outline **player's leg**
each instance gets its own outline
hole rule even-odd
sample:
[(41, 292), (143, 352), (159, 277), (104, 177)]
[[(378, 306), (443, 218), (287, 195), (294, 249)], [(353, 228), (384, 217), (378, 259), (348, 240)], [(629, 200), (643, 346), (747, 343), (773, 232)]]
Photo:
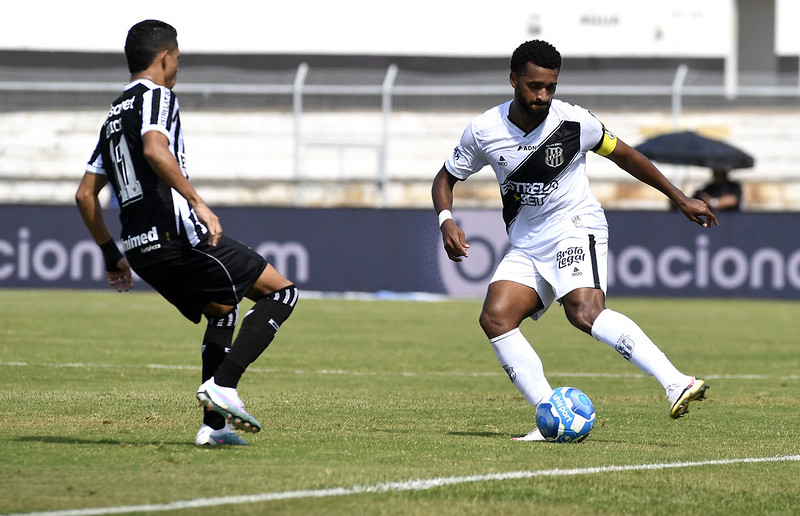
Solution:
[[(490, 283), (480, 318), (480, 323), (491, 344), (497, 358), (513, 384), (529, 404), (536, 408), (540, 402), (550, 396), (552, 389), (544, 373), (542, 361), (518, 327), (524, 319), (544, 310), (544, 305), (535, 290), (528, 286), (508, 280), (499, 280)], [(513, 439), (525, 441), (545, 441), (537, 427), (524, 436)]]
[(703, 399), (708, 385), (702, 380), (698, 380), (679, 371), (658, 347), (635, 322), (623, 314), (607, 308), (597, 315), (591, 329), (591, 335), (613, 348), (645, 374), (652, 376), (662, 385), (670, 402), (670, 417), (675, 418), (680, 417), (688, 411), (688, 405), (691, 401)]
[(542, 303), (535, 290), (530, 287), (510, 281), (503, 280), (490, 283), (480, 318), (480, 324), (488, 338), (500, 363), (512, 382), (526, 400), (535, 408), (542, 399), (548, 398), (552, 390), (544, 374), (542, 362), (518, 327), (523, 320), (542, 308)]
[[(206, 315), (207, 323), (201, 348), (202, 358), (202, 384), (212, 378), (214, 373), (230, 350), (238, 314), (238, 307), (218, 306), (214, 311), (219, 314), (228, 309), (227, 315)], [(214, 410), (203, 410), (203, 421), (195, 437), (195, 444), (200, 446), (231, 445), (248, 445), (249, 443), (240, 438), (234, 431), (224, 415)]]
[[(206, 315), (207, 323), (201, 348), (202, 368), (202, 384), (210, 379), (230, 351), (238, 316), (238, 307), (234, 307), (228, 314), (220, 316)], [(225, 417), (214, 411), (204, 411), (203, 423), (214, 430), (221, 430), (226, 424)]]
[(560, 297), (568, 320), (577, 328), (593, 336), (611, 347), (647, 375), (655, 377), (663, 387), (672, 405), (670, 417), (678, 417), (686, 412), (688, 403), (694, 399), (701, 399), (706, 387), (704, 383), (680, 372), (635, 322), (622, 314), (605, 307), (605, 293), (607, 282), (607, 260), (608, 242), (605, 230), (577, 230), (558, 244), (558, 268), (553, 270), (558, 293), (567, 292)]
[(220, 318), (230, 313), (245, 296), (255, 301), (254, 305), (242, 319), (238, 334), (230, 346), (231, 350), (226, 354), (208, 379), (197, 389), (196, 397), (209, 410), (220, 413), (238, 429), (255, 432), (260, 431), (260, 423), (245, 410), (236, 388), (244, 370), (266, 349), (278, 328), (291, 312), (297, 299), (297, 290), (292, 283), (284, 278), (259, 255), (243, 244), (223, 236), (217, 246), (200, 245), (192, 249), (181, 265), (190, 271), (180, 273), (186, 278), (187, 289), (204, 301), (202, 313), (210, 317)]
[(285, 278), (271, 265), (267, 266), (247, 293), (247, 297), (256, 302), (243, 318), (239, 332), (231, 348), (230, 352), (214, 373), (215, 381), (220, 386), (235, 388), (246, 368), (262, 354), (273, 340), (278, 329), (290, 316), (297, 302), (299, 293), (297, 287), (290, 281)]

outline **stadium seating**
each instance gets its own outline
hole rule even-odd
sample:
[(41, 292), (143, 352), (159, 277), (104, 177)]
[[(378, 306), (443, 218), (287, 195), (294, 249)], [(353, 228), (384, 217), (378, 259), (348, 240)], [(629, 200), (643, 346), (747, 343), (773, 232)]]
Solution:
[[(430, 182), (474, 113), (393, 112), (388, 123), (388, 137), (383, 142), (383, 120), (379, 112), (305, 112), (298, 127), (291, 112), (253, 111), (193, 111), (186, 108), (182, 114), (187, 146), (189, 172), (196, 185), (209, 202), (216, 205), (260, 205), (428, 207)], [(74, 191), (93, 147), (103, 118), (103, 111), (0, 112), (0, 203), (71, 203)], [(733, 178), (743, 182), (748, 210), (800, 210), (800, 171), (797, 167), (797, 146), (791, 142), (800, 141), (796, 113), (685, 113), (680, 122), (681, 127), (723, 139), (755, 156), (755, 168), (733, 172)], [(589, 172), (595, 192), (607, 208), (665, 209), (668, 203), (657, 193), (637, 183), (606, 160), (591, 155)], [(596, 113), (608, 127), (632, 146), (657, 133), (672, 131), (672, 121), (666, 113)], [(467, 206), (497, 206), (497, 186), (489, 169), (459, 187), (460, 202)], [(671, 180), (690, 192), (711, 177), (707, 169), (666, 165), (660, 167)], [(385, 192), (380, 191), (380, 171), (385, 143)]]

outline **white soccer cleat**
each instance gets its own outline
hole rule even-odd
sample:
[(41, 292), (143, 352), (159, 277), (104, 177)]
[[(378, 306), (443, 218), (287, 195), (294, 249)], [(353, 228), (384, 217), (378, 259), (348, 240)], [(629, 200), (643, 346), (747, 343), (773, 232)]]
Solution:
[(257, 420), (244, 409), (244, 404), (239, 397), (238, 392), (235, 388), (219, 386), (214, 382), (214, 378), (212, 377), (201, 385), (196, 392), (196, 396), (202, 406), (206, 406), (206, 410), (212, 410), (224, 416), (228, 422), (232, 424), (236, 429), (245, 431), (255, 433), (260, 431), (261, 425)]
[(546, 439), (541, 433), (537, 427), (524, 436), (518, 437), (513, 437), (512, 440), (519, 441), (546, 441)]
[(709, 387), (704, 381), (692, 377), (688, 385), (680, 391), (676, 390), (674, 395), (670, 397), (671, 408), (670, 409), (670, 417), (674, 419), (680, 418), (689, 411), (688, 407), (690, 402), (695, 400), (700, 401), (706, 398), (706, 391)]
[(198, 446), (237, 445), (249, 445), (249, 443), (240, 438), (234, 431), (230, 424), (226, 424), (222, 429), (216, 430), (205, 424), (202, 425), (198, 431), (194, 443)]

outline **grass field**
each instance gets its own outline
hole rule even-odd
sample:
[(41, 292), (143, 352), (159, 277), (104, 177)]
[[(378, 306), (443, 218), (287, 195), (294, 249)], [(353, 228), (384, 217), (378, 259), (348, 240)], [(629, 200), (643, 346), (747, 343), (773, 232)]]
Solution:
[(680, 369), (710, 381), (708, 400), (693, 404), (688, 417), (670, 421), (664, 393), (654, 379), (644, 377), (613, 350), (570, 327), (558, 307), (537, 323), (525, 322), (523, 329), (543, 360), (552, 385), (574, 385), (592, 397), (599, 419), (587, 441), (571, 445), (513, 442), (510, 437), (528, 432), (534, 425), (533, 412), (509, 382), (477, 325), (479, 301), (424, 302), (303, 299), (266, 353), (247, 372), (238, 388), (249, 409), (265, 425), (261, 433), (247, 437), (252, 447), (198, 448), (192, 442), (201, 418), (193, 394), (199, 382), (199, 344), (203, 329), (182, 319), (174, 308), (151, 293), (0, 290), (0, 513), (106, 514), (171, 512), (178, 514), (476, 514), (796, 514), (800, 505), (796, 479), (800, 473), (800, 302), (613, 299), (608, 305), (636, 319)]

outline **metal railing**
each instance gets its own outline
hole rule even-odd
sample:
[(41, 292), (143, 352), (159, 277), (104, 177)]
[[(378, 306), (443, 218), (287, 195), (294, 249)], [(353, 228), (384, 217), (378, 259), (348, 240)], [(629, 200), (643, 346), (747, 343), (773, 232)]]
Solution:
[[(313, 141), (316, 146), (369, 149), (375, 153), (378, 165), (374, 179), (385, 206), (390, 181), (387, 149), (392, 139), (390, 121), (393, 113), (401, 111), (437, 112), (477, 112), (511, 97), (507, 71), (495, 70), (457, 74), (437, 74), (408, 71), (392, 65), (384, 69), (313, 69), (303, 62), (296, 69), (272, 71), (245, 70), (211, 67), (182, 71), (177, 89), (183, 109), (216, 110), (236, 109), (289, 111), (293, 119), (293, 181), (309, 180), (303, 156), (310, 142), (304, 122), (308, 112), (367, 110), (381, 116), (380, 130), (370, 141), (335, 138), (325, 142)], [(716, 110), (800, 108), (800, 87), (797, 74), (767, 76), (740, 74), (735, 96), (731, 97), (722, 71), (693, 70), (682, 64), (673, 70), (562, 71), (557, 97), (580, 104), (592, 106), (593, 110), (621, 111), (658, 110), (669, 113), (674, 128), (680, 128), (684, 110), (698, 108)], [(18, 111), (101, 109), (118, 93), (128, 74), (122, 69), (92, 70), (41, 70), (0, 67), (0, 113)]]

